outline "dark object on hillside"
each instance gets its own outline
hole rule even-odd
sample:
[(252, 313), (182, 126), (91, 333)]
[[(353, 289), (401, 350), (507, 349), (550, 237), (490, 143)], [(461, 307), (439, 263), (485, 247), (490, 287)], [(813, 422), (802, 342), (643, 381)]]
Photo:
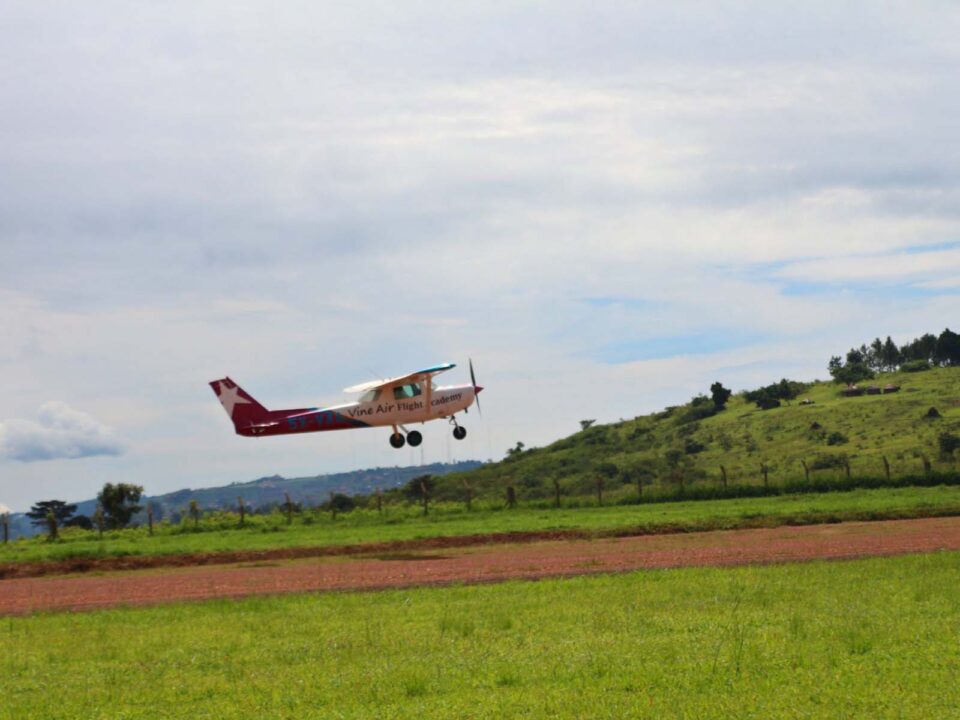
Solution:
[(827, 435), (827, 444), (832, 446), (837, 445), (846, 444), (848, 441), (848, 437), (839, 432), (835, 431)]
[(889, 384), (883, 387), (883, 394), (895, 393), (900, 391), (900, 385), (895, 385)]
[(955, 434), (948, 432), (944, 432), (939, 435), (938, 442), (941, 455), (944, 458), (952, 459), (954, 454), (957, 449), (960, 449), (960, 438)]
[(769, 396), (762, 396), (756, 400), (756, 405), (762, 410), (768, 410), (780, 407), (781, 403), (780, 400)]
[(942, 417), (940, 412), (934, 407), (930, 407), (925, 416), (926, 418), (931, 419), (938, 419)]
[(849, 385), (840, 392), (841, 396), (846, 397), (852, 397), (861, 396), (864, 394), (864, 390), (855, 385)]
[(815, 404), (815, 401), (808, 398), (804, 398), (806, 399), (801, 400), (799, 404), (802, 405), (811, 405)]
[(810, 430), (814, 431), (819, 430), (823, 427), (821, 425), (819, 422), (815, 421), (810, 425)]
[(867, 387), (865, 391), (867, 395), (879, 395), (883, 393), (880, 387), (871, 385)]

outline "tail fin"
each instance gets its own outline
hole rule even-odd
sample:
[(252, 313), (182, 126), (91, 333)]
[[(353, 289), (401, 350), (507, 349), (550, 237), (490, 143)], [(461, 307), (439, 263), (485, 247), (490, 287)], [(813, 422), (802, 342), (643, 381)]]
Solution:
[(236, 430), (267, 420), (270, 416), (270, 412), (228, 377), (210, 382), (210, 385), (234, 424)]

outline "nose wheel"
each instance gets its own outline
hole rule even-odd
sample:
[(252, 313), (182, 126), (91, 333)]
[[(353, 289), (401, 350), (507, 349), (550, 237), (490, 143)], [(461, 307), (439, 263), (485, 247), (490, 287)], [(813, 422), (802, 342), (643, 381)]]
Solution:
[(466, 437), (467, 433), (466, 429), (458, 424), (454, 416), (450, 416), (450, 423), (454, 425), (453, 434), (454, 438), (458, 440), (462, 440)]

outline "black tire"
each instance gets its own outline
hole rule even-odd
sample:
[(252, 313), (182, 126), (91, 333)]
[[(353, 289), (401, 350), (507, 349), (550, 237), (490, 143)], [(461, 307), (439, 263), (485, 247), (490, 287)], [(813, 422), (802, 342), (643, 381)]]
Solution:
[(420, 445), (422, 441), (422, 434), (418, 431), (414, 430), (409, 432), (406, 437), (407, 443), (412, 447), (416, 447)]
[(389, 442), (392, 447), (396, 449), (402, 448), (405, 444), (405, 438), (401, 433), (397, 432), (392, 434), (391, 434)]
[(461, 426), (454, 427), (453, 433), (454, 439), (461, 440), (465, 438), (467, 434), (467, 432), (465, 428)]

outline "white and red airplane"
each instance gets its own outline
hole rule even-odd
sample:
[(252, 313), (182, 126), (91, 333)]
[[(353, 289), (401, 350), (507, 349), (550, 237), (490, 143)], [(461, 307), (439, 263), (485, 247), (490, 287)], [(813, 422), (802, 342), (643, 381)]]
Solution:
[(393, 430), (389, 442), (395, 448), (401, 448), (407, 443), (414, 447), (421, 445), (422, 435), (416, 430), (408, 430), (404, 425), (446, 418), (453, 426), (453, 436), (460, 441), (466, 436), (466, 429), (457, 423), (455, 413), (464, 411), (476, 401), (479, 410), (478, 394), (483, 388), (477, 385), (471, 360), (469, 364), (471, 381), (470, 385), (434, 386), (433, 376), (456, 367), (451, 363), (440, 364), (399, 377), (372, 381), (346, 388), (344, 392), (361, 393), (358, 401), (325, 408), (306, 408), (269, 411), (228, 377), (209, 383), (233, 422), (237, 434), (254, 437), (381, 426), (390, 426)]

